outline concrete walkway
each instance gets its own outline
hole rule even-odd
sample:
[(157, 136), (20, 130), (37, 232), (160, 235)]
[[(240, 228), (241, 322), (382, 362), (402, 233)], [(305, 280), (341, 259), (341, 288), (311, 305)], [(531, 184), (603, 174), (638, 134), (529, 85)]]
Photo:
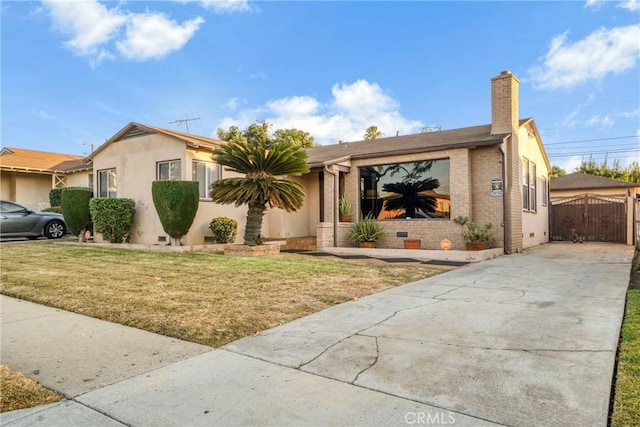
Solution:
[(333, 307), (216, 350), (8, 298), (2, 297), (2, 362), (73, 398), (66, 402), (2, 414), (1, 423), (8, 426), (53, 425), (133, 425), (137, 426), (256, 425), (552, 425), (574, 426), (606, 425), (613, 365), (634, 248), (619, 245), (556, 243), (454, 270), (441, 275)]

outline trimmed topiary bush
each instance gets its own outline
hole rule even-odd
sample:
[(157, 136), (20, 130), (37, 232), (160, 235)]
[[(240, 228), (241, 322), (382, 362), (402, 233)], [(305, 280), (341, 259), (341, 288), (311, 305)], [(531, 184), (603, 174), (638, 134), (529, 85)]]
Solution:
[(61, 194), (61, 205), (65, 222), (71, 233), (79, 237), (79, 241), (84, 241), (84, 233), (88, 225), (91, 221), (91, 217), (89, 209), (89, 202), (93, 194), (90, 189), (72, 188), (64, 188)]
[(234, 219), (227, 217), (215, 217), (210, 223), (209, 227), (213, 234), (213, 239), (215, 243), (232, 243), (235, 241), (237, 233), (238, 222)]
[(152, 195), (154, 204), (164, 230), (171, 238), (172, 245), (180, 245), (180, 240), (189, 230), (195, 218), (199, 205), (199, 183), (194, 181), (165, 180), (152, 182)]
[(82, 189), (87, 190), (92, 192), (93, 190), (89, 187), (64, 187), (62, 188), (55, 188), (51, 190), (50, 189), (49, 198), (50, 204), (52, 207), (57, 206), (61, 206), (61, 196), (62, 190), (67, 189)]
[(132, 199), (120, 198), (92, 198), (89, 203), (90, 212), (93, 220), (94, 229), (97, 233), (101, 233), (105, 239), (112, 243), (116, 243), (129, 242), (135, 213), (135, 203)]

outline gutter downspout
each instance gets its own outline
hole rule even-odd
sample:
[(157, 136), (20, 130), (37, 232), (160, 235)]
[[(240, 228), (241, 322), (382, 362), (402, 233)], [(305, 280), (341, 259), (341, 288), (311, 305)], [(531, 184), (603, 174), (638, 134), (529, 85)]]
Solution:
[(339, 218), (338, 215), (339, 193), (339, 172), (334, 171), (328, 167), (330, 166), (326, 165), (326, 163), (323, 170), (333, 176), (334, 180), (333, 215), (333, 243), (334, 247), (338, 247), (338, 222)]
[(499, 148), (502, 154), (502, 169), (503, 191), (503, 230), (504, 252), (506, 254), (511, 254), (508, 248), (509, 248), (510, 239), (509, 232), (510, 224), (508, 223), (507, 216), (508, 212), (507, 207), (508, 194), (507, 189), (507, 181), (506, 183), (507, 175), (507, 139), (510, 137), (505, 137)]

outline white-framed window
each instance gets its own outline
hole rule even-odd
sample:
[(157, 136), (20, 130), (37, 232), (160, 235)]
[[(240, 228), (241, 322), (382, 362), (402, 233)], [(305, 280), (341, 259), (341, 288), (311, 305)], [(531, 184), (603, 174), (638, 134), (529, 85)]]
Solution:
[(157, 162), (157, 180), (181, 180), (181, 164), (180, 160), (171, 160), (167, 161)]
[(530, 161), (529, 164), (529, 210), (533, 212), (537, 212), (537, 208), (536, 175), (536, 164)]
[(199, 161), (194, 160), (192, 163), (192, 180), (199, 182), (199, 197), (202, 199), (210, 199), (210, 185), (221, 178), (221, 170), (219, 165), (213, 162)]
[(537, 211), (537, 199), (536, 176), (536, 167), (535, 163), (523, 157), (522, 162), (522, 189), (523, 209), (524, 211), (535, 212)]
[(93, 180), (94, 176), (91, 172), (89, 175), (88, 173), (88, 187), (92, 189), (94, 188), (94, 184)]
[(541, 178), (542, 188), (542, 205), (547, 207), (548, 203), (548, 185), (546, 176)]
[(116, 168), (112, 169), (98, 170), (98, 197), (102, 197), (113, 198), (117, 197), (117, 181)]

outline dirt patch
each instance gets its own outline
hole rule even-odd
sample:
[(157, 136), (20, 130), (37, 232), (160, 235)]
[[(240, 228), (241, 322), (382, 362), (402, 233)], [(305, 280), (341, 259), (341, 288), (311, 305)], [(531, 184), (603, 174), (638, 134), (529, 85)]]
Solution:
[(630, 279), (629, 289), (640, 289), (640, 249), (636, 247), (634, 258), (632, 263)]

